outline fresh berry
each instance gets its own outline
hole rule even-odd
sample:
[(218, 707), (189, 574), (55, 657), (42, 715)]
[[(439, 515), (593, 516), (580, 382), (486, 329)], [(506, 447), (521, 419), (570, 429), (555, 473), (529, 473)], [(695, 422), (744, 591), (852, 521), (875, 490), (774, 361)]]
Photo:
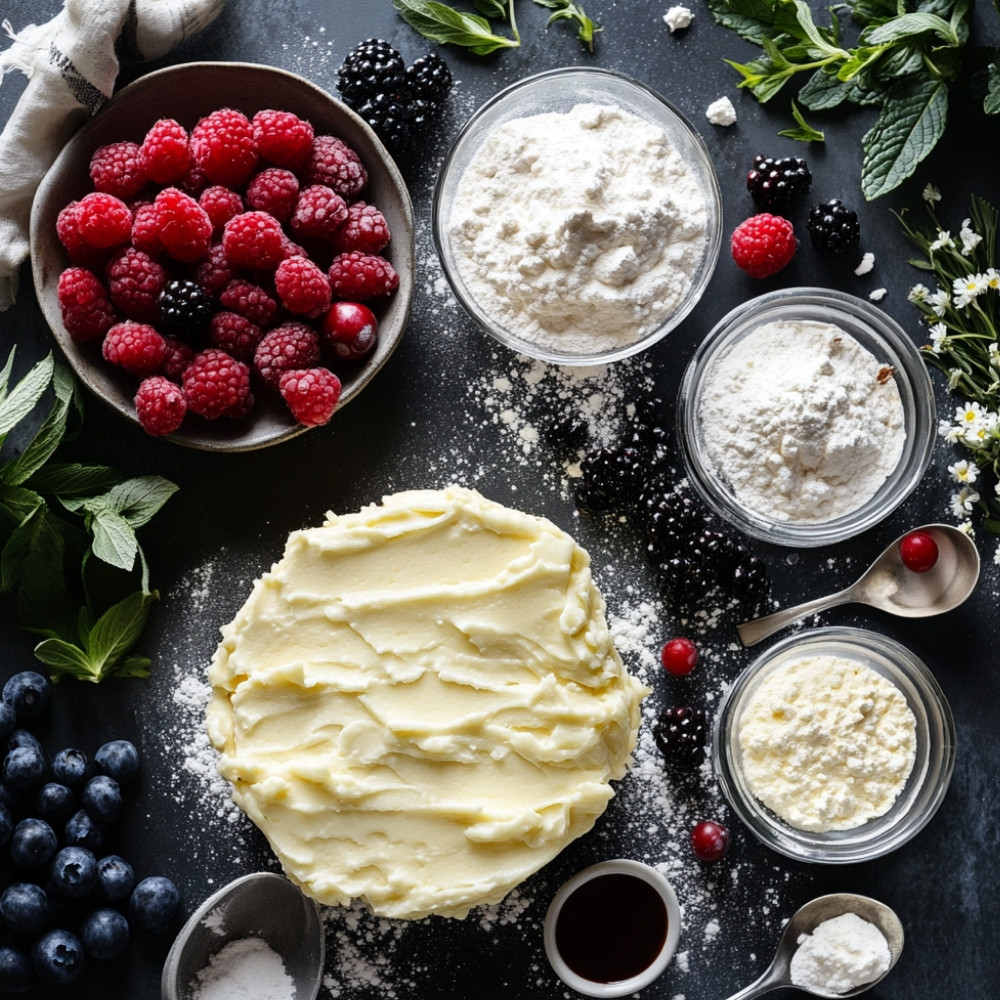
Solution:
[(845, 206), (840, 199), (833, 199), (823, 203), (816, 204), (811, 208), (807, 222), (807, 226), (812, 244), (821, 254), (832, 256), (844, 254), (856, 248), (860, 241), (860, 227), (857, 214)]
[(437, 53), (430, 53), (418, 59), (407, 68), (406, 75), (411, 99), (424, 101), (439, 106), (448, 98), (453, 85), (453, 76), (446, 62)]
[(206, 291), (213, 295), (219, 295), (234, 278), (234, 270), (226, 258), (224, 247), (218, 242), (211, 245), (206, 255), (195, 264), (194, 278)]
[(187, 411), (187, 403), (184, 393), (178, 385), (165, 375), (153, 375), (143, 380), (138, 387), (134, 400), (137, 418), (144, 431), (151, 436), (163, 436), (174, 432), (181, 426)]
[(397, 151), (410, 136), (411, 118), (410, 102), (404, 97), (394, 92), (379, 92), (368, 98), (356, 108), (357, 112), (370, 126), (390, 150)]
[(84, 239), (80, 230), (80, 224), (79, 201), (72, 201), (62, 208), (58, 214), (56, 221), (56, 230), (57, 236), (72, 261), (82, 264), (92, 263), (101, 258), (95, 248), (89, 245)]
[(64, 326), (72, 339), (79, 342), (100, 339), (118, 320), (118, 314), (103, 283), (90, 270), (80, 267), (69, 267), (61, 273), (57, 285), (57, 295)]
[(389, 261), (382, 257), (354, 251), (347, 253), (339, 254), (331, 263), (328, 273), (332, 290), (339, 297), (350, 300), (359, 301), (378, 296), (388, 296), (398, 287), (399, 278)]
[(326, 368), (319, 367), (302, 370), (293, 370), (282, 372), (279, 381), (279, 391), (292, 414), (298, 422), (306, 426), (319, 426), (328, 423), (334, 413), (341, 394), (341, 382), (333, 372)]
[(105, 827), (87, 813), (82, 807), (67, 821), (63, 829), (63, 842), (67, 845), (75, 845), (88, 848), (96, 854), (103, 845), (105, 838)]
[(77, 899), (87, 896), (97, 884), (97, 865), (95, 855), (86, 848), (73, 845), (65, 847), (58, 851), (52, 861), (50, 872), (50, 882), (53, 889), (65, 897)]
[(691, 640), (683, 637), (679, 637), (667, 641), (661, 649), (661, 662), (665, 669), (674, 676), (683, 676), (689, 674), (698, 662), (699, 654), (697, 647)]
[(349, 105), (356, 108), (377, 94), (398, 91), (404, 86), (406, 69), (402, 56), (388, 41), (376, 38), (369, 38), (359, 44), (347, 54), (337, 71), (338, 90)]
[(94, 756), (95, 764), (101, 773), (113, 779), (120, 785), (124, 786), (134, 779), (138, 772), (140, 764), (138, 751), (132, 742), (122, 739), (117, 739), (106, 742), (99, 747)]
[(103, 856), (97, 863), (97, 881), (94, 892), (97, 898), (106, 902), (119, 903), (128, 899), (134, 887), (134, 872), (132, 866), (120, 856), (111, 854)]
[(170, 380), (179, 383), (184, 370), (193, 358), (195, 353), (194, 347), (190, 344), (177, 338), (165, 337), (166, 351), (160, 372)]
[(90, 776), (92, 769), (89, 759), (84, 752), (75, 748), (64, 748), (57, 752), (53, 758), (51, 765), (53, 776), (56, 780), (71, 788), (80, 788)]
[(33, 718), (43, 711), (51, 697), (51, 684), (45, 676), (34, 670), (23, 670), (15, 673), (8, 678), (2, 688), (1, 699), (12, 706), (19, 720)]
[(329, 238), (340, 225), (348, 219), (348, 212), (346, 201), (335, 191), (326, 185), (314, 184), (305, 188), (298, 197), (290, 220), (290, 228), (299, 237)]
[[(243, 199), (239, 193), (224, 185), (212, 185), (207, 187), (199, 194), (198, 202), (208, 216), (212, 224), (214, 235), (220, 234), (228, 221), (245, 210)], [(250, 190), (256, 182), (256, 178), (248, 189), (248, 198)], [(258, 205), (252, 207), (264, 207)]]
[(192, 262), (205, 255), (211, 243), (213, 229), (211, 220), (206, 212), (192, 196), (175, 187), (167, 187), (158, 193), (154, 202), (159, 242), (168, 255), (179, 262)]
[(5, 991), (11, 994), (24, 993), (30, 991), (35, 984), (35, 979), (28, 956), (20, 947), (10, 944), (0, 945), (0, 993)]
[(900, 540), (899, 549), (900, 557), (905, 567), (913, 572), (920, 573), (928, 572), (936, 564), (939, 554), (938, 545), (930, 533), (922, 531), (915, 531), (907, 534)]
[(265, 335), (257, 346), (254, 357), (254, 368), (267, 387), (278, 391), (280, 377), (286, 371), (307, 369), (315, 366), (320, 361), (320, 346), (319, 335), (310, 327), (300, 322), (290, 322), (274, 328)]
[(730, 839), (728, 830), (723, 826), (712, 821), (702, 821), (695, 825), (690, 834), (690, 841), (693, 852), (701, 860), (707, 862), (714, 862), (723, 858), (729, 849)]
[(128, 200), (136, 196), (147, 183), (147, 177), (139, 146), (129, 141), (120, 141), (99, 147), (92, 155), (89, 167), (90, 178), (95, 190), (112, 195), (124, 200)]
[(54, 929), (47, 932), (37, 939), (31, 949), (31, 957), (32, 967), (40, 983), (47, 986), (67, 986), (77, 981), (83, 973), (85, 966), (85, 958), (82, 945), (77, 937), (68, 931), (60, 929)]
[(315, 137), (310, 153), (303, 169), (303, 178), (306, 184), (321, 184), (330, 187), (349, 202), (357, 198), (367, 183), (367, 172), (358, 154), (339, 138), (328, 135), (320, 135)]
[(106, 249), (124, 244), (131, 239), (132, 223), (132, 212), (122, 200), (112, 195), (92, 191), (80, 200), (76, 209), (76, 219), (80, 238), (89, 246)]
[(704, 713), (687, 707), (669, 707), (662, 710), (653, 727), (653, 734), (656, 744), (668, 762), (681, 762), (694, 763), (700, 758), (707, 741), (707, 728)]
[(793, 259), (798, 243), (792, 224), (784, 218), (766, 213), (761, 213), (746, 220), (735, 229), (731, 238), (731, 253), (736, 264), (752, 278), (764, 278), (779, 272)]
[(317, 317), (329, 308), (331, 300), (330, 282), (322, 270), (315, 263), (303, 256), (293, 256), (282, 261), (278, 266), (275, 273), (275, 287), (282, 305), (293, 314)]
[(131, 242), (133, 247), (155, 257), (163, 252), (163, 246), (160, 240), (160, 221), (153, 202), (144, 202), (135, 206), (133, 213), (133, 219), (131, 233)]
[(219, 301), (224, 308), (244, 316), (259, 327), (265, 328), (269, 326), (274, 318), (278, 307), (276, 300), (262, 287), (244, 279), (237, 278), (231, 281), (220, 294)]
[(120, 787), (113, 778), (105, 774), (98, 774), (89, 780), (81, 792), (81, 798), (83, 806), (94, 819), (102, 823), (110, 823), (117, 819), (123, 803)]
[(213, 344), (239, 360), (246, 362), (252, 361), (254, 352), (263, 334), (262, 328), (245, 317), (231, 311), (223, 310), (215, 314), (211, 319), (209, 336)]
[(148, 131), (140, 147), (143, 167), (150, 180), (161, 185), (172, 185), (181, 182), (187, 172), (191, 162), (191, 155), (188, 131), (173, 119), (160, 119)]
[(182, 384), (189, 410), (208, 419), (215, 419), (225, 416), (240, 416), (246, 413), (252, 399), (248, 366), (216, 348), (208, 348), (196, 354), (182, 376)]
[(38, 787), (42, 783), (46, 764), (44, 754), (32, 747), (17, 747), (9, 752), (3, 760), (0, 770), (3, 779), (11, 789), (24, 790)]
[(120, 912), (109, 907), (103, 907), (92, 911), (85, 917), (80, 927), (80, 941), (87, 956), (99, 960), (110, 960), (123, 954), (129, 945), (130, 931), (127, 918)]
[(274, 269), (283, 258), (283, 232), (279, 221), (265, 212), (249, 211), (236, 216), (227, 223), (223, 231), (222, 243), (227, 259), (232, 266), (259, 269)]
[(191, 134), (191, 150), (195, 163), (202, 168), (209, 183), (226, 185), (235, 188), (245, 184), (256, 166), (258, 156), (252, 124), (242, 112), (231, 108), (221, 108), (202, 118), (193, 128)]
[(261, 171), (252, 179), (246, 190), (247, 205), (252, 209), (266, 212), (282, 222), (288, 221), (299, 200), (300, 188), (298, 177), (288, 169), (273, 167)]
[(322, 329), (327, 343), (338, 357), (351, 361), (360, 360), (369, 354), (377, 343), (378, 325), (376, 317), (369, 308), (360, 303), (341, 301), (333, 304), (324, 319)]
[(805, 160), (798, 157), (765, 157), (758, 154), (754, 159), (753, 168), (747, 173), (747, 186), (755, 204), (761, 211), (782, 214), (794, 206), (809, 190), (812, 177)]
[(160, 317), (160, 297), (166, 283), (166, 272), (163, 266), (147, 253), (132, 247), (127, 247), (112, 258), (107, 267), (106, 273), (111, 301), (128, 319), (155, 324)]
[(260, 157), (274, 165), (292, 170), (301, 168), (310, 154), (314, 137), (314, 127), (307, 121), (290, 112), (265, 108), (255, 114), (252, 123), (254, 141)]
[(34, 810), (36, 815), (54, 827), (65, 822), (79, 806), (75, 792), (66, 785), (55, 782), (47, 782), (39, 788), (34, 801)]
[(126, 320), (111, 327), (106, 334), (102, 343), (102, 353), (105, 360), (132, 373), (143, 377), (157, 372), (164, 360), (166, 348), (163, 336), (151, 325)]
[(28, 935), (36, 933), (43, 928), (48, 918), (48, 900), (43, 887), (33, 883), (16, 882), (7, 886), (0, 897), (0, 915), (8, 927), (15, 933)]
[(190, 340), (195, 339), (207, 331), (215, 306), (213, 299), (205, 289), (192, 279), (174, 279), (165, 284), (159, 301), (160, 317), (160, 328), (164, 333)]
[(20, 867), (29, 870), (39, 869), (48, 864), (58, 849), (58, 841), (55, 833), (50, 825), (44, 821), (36, 818), (29, 817), (20, 821), (15, 828), (11, 837), (9, 848), (11, 859)]
[(180, 900), (178, 889), (171, 880), (162, 876), (153, 876), (144, 879), (134, 888), (129, 900), (129, 913), (133, 926), (142, 931), (157, 934), (166, 930), (178, 909)]
[(391, 234), (387, 222), (379, 209), (362, 201), (357, 201), (347, 207), (347, 216), (332, 235), (331, 246), (335, 254), (355, 251), (372, 255), (379, 254), (389, 243)]
[(181, 181), (179, 182), (179, 186), (194, 197), (200, 197), (201, 192), (210, 185), (210, 181), (201, 165), (192, 159), (188, 169)]

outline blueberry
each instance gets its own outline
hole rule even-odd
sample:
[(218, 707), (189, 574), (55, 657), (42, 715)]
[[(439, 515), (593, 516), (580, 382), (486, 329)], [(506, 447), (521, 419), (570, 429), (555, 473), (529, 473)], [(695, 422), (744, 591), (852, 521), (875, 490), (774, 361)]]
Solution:
[(95, 852), (103, 845), (105, 834), (103, 826), (88, 814), (85, 809), (80, 809), (70, 817), (64, 828), (64, 841), (67, 846), (80, 846), (85, 847)]
[(20, 796), (4, 782), (0, 775), (0, 805), (4, 805), (13, 812), (19, 808), (20, 804)]
[(119, 815), (122, 805), (122, 797), (119, 784), (116, 780), (103, 774), (90, 779), (84, 787), (81, 795), (84, 808), (97, 822), (112, 823)]
[(0, 898), (0, 914), (10, 929), (16, 933), (25, 934), (34, 934), (44, 926), (48, 915), (49, 904), (47, 895), (41, 887), (33, 883), (14, 883), (6, 888)]
[(31, 962), (38, 979), (43, 985), (66, 986), (76, 981), (83, 972), (85, 961), (84, 951), (80, 940), (70, 932), (60, 929), (55, 929), (47, 932), (36, 941), (31, 950)]
[(73, 790), (65, 785), (55, 782), (49, 782), (41, 786), (36, 795), (34, 811), (37, 816), (53, 824), (64, 822), (78, 809), (77, 797)]
[(90, 762), (86, 754), (79, 750), (72, 748), (66, 748), (57, 752), (52, 761), (51, 770), (55, 780), (71, 788), (81, 788), (91, 775), (92, 769)]
[(50, 870), (51, 885), (58, 892), (70, 898), (81, 898), (89, 894), (97, 884), (97, 865), (95, 856), (89, 849), (74, 845), (60, 849), (54, 858)]
[(127, 784), (136, 774), (139, 768), (139, 756), (135, 747), (131, 742), (124, 740), (113, 740), (102, 745), (95, 754), (95, 761), (100, 772), (114, 779), (121, 785)]
[(27, 670), (15, 674), (8, 679), (2, 688), (2, 700), (12, 705), (19, 719), (31, 718), (39, 714), (48, 703), (51, 691), (50, 683), (47, 678), (35, 671)]
[(10, 809), (6, 804), (0, 803), (0, 845), (6, 844), (11, 837), (15, 826), (14, 819)]
[(42, 746), (39, 740), (29, 731), (22, 729), (16, 729), (9, 733), (6, 739), (5, 748), (8, 753), (20, 747), (29, 747), (41, 753), (42, 751)]
[(97, 861), (97, 883), (94, 894), (103, 901), (117, 903), (127, 900), (132, 892), (135, 882), (133, 869), (124, 859), (117, 855), (108, 855)]
[(147, 932), (157, 934), (166, 930), (179, 905), (179, 892), (171, 880), (162, 876), (152, 876), (144, 879), (135, 887), (129, 901), (129, 913), (133, 926)]
[(35, 982), (27, 955), (19, 948), (12, 946), (0, 947), (0, 993), (23, 993), (31, 989)]
[(13, 789), (22, 790), (36, 787), (42, 783), (45, 770), (45, 757), (40, 751), (28, 746), (21, 746), (10, 751), (4, 759), (2, 767), (2, 775), (7, 784)]
[(15, 727), (17, 722), (17, 714), (13, 705), (5, 701), (0, 701), (0, 738), (7, 736)]
[(92, 911), (84, 920), (80, 929), (80, 939), (87, 956), (96, 959), (105, 960), (117, 957), (125, 951), (129, 943), (130, 931), (127, 919), (117, 910), (110, 908), (102, 908)]
[(56, 835), (49, 824), (37, 818), (26, 818), (18, 823), (14, 830), (10, 843), (10, 854), (13, 861), (24, 869), (37, 869), (47, 864), (55, 854), (58, 846)]

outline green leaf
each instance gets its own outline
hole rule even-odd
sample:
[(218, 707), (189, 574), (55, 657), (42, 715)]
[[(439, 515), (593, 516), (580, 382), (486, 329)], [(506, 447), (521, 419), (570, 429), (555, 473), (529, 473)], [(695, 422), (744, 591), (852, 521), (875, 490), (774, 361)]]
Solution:
[(0, 436), (4, 436), (32, 411), (52, 380), (54, 364), (51, 354), (34, 365), (31, 369), (0, 402)]
[(404, 21), (426, 38), (444, 44), (453, 44), (466, 48), (478, 55), (486, 55), (503, 48), (517, 47), (520, 43), (520, 38), (510, 38), (494, 34), (489, 22), (484, 17), (460, 12), (435, 0), (393, 0), (393, 5)]
[(988, 68), (988, 85), (983, 107), (985, 113), (991, 115), (1000, 113), (1000, 62), (992, 62)]
[(508, 5), (507, 0), (474, 0), (474, 7), (481, 13), (487, 17), (496, 17), (506, 20), (508, 15)]
[(854, 87), (853, 83), (839, 80), (835, 73), (819, 72), (813, 74), (810, 78), (800, 89), (797, 96), (800, 104), (812, 111), (828, 110), (838, 106), (845, 101), (850, 100)]
[(95, 623), (90, 633), (87, 645), (91, 660), (101, 665), (101, 671), (106, 670), (127, 653), (139, 638), (148, 618), (151, 607), (158, 595), (137, 591), (108, 609)]
[(110, 565), (129, 571), (134, 567), (138, 546), (134, 531), (126, 519), (110, 508), (102, 508), (93, 512), (91, 527), (93, 534), (93, 552), (95, 556)]
[(42, 424), (19, 457), (0, 468), (0, 478), (3, 482), (16, 485), (22, 484), (47, 462), (63, 439), (73, 388), (72, 378), (66, 369), (61, 366), (55, 366), (52, 383), (55, 397), (52, 408)]
[(135, 529), (147, 523), (162, 507), (177, 489), (176, 485), (160, 476), (151, 475), (130, 479), (115, 486), (105, 495), (112, 508)]
[(941, 17), (925, 12), (912, 12), (902, 14), (882, 24), (863, 31), (858, 44), (878, 46), (897, 43), (902, 40), (925, 34), (934, 34), (947, 44), (956, 46), (960, 44), (955, 29)]
[(815, 129), (806, 122), (795, 102), (791, 101), (791, 108), (793, 117), (798, 124), (797, 128), (780, 131), (779, 135), (801, 141), (812, 142), (825, 142), (825, 136), (823, 132)]
[(91, 660), (83, 649), (60, 638), (48, 638), (37, 644), (34, 650), (35, 657), (48, 668), (53, 679), (69, 677), (96, 682), (100, 679), (95, 673)]
[[(722, 26), (734, 31), (741, 37), (754, 44), (762, 44), (764, 38), (769, 36), (772, 29), (774, 3), (767, 1), (742, 3), (719, 0), (707, 0), (707, 5), (715, 21)], [(742, 8), (751, 8), (754, 13), (746, 13)], [(761, 8), (761, 17), (756, 16), (757, 8)]]
[(810, 6), (801, 0), (779, 0), (775, 8), (775, 25), (777, 29), (804, 41), (813, 49), (818, 57), (834, 55), (846, 58), (848, 53), (830, 41), (821, 29), (815, 24)]
[(891, 91), (874, 126), (862, 139), (864, 157), (861, 182), (865, 199), (871, 200), (894, 189), (914, 173), (918, 165), (932, 150), (944, 131), (947, 113), (947, 85), (944, 81), (931, 79), (914, 83), (910, 82)]
[(123, 481), (123, 475), (110, 467), (104, 466), (87, 466), (77, 463), (61, 463), (51, 462), (43, 468), (34, 473), (30, 480), (30, 486), (40, 493), (61, 497), (68, 497), (78, 501), (77, 510), (84, 500), (88, 496), (106, 492)]
[(5, 487), (0, 490), (0, 544), (4, 543), (11, 533), (23, 522), (32, 515), (37, 508), (44, 505), (44, 499), (35, 491), (21, 487)]

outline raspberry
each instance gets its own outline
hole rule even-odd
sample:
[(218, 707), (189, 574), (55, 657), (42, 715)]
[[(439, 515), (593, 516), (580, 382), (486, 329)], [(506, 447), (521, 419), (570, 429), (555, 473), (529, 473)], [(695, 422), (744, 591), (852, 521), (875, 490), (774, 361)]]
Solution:
[(165, 336), (166, 352), (160, 371), (171, 380), (180, 381), (183, 372), (193, 359), (195, 352), (191, 345), (181, 340)]
[(81, 199), (76, 209), (76, 217), (79, 234), (83, 241), (91, 246), (105, 249), (117, 246), (130, 240), (132, 227), (132, 212), (122, 200), (112, 195), (99, 192), (91, 192)]
[(74, 201), (65, 206), (57, 216), (56, 227), (57, 235), (72, 262), (96, 271), (102, 268), (108, 257), (109, 251), (92, 246), (84, 240), (80, 227), (80, 202)]
[(320, 426), (329, 422), (335, 410), (341, 394), (341, 383), (338, 377), (328, 369), (320, 367), (303, 370), (284, 371), (279, 380), (279, 390), (295, 419), (300, 423), (307, 426)]
[(362, 300), (375, 296), (388, 296), (398, 287), (399, 278), (389, 262), (384, 258), (355, 251), (341, 254), (334, 258), (328, 272), (332, 290), (339, 297), (352, 300)]
[(256, 348), (262, 337), (262, 331), (260, 327), (238, 313), (227, 311), (220, 311), (212, 317), (210, 325), (210, 337), (214, 345), (225, 351), (240, 361), (251, 362)]
[(222, 242), (227, 259), (232, 266), (260, 269), (274, 269), (283, 258), (283, 233), (280, 223), (272, 216), (264, 212), (252, 211), (240, 214), (229, 221), (224, 228)]
[(188, 340), (195, 339), (207, 330), (214, 308), (214, 302), (206, 290), (195, 281), (188, 279), (172, 279), (165, 284), (160, 300), (160, 327), (162, 331)]
[(131, 236), (132, 246), (152, 256), (160, 255), (164, 251), (159, 236), (159, 220), (154, 204), (150, 202), (137, 205), (134, 209)]
[(310, 123), (289, 112), (269, 109), (256, 112), (252, 121), (253, 136), (259, 155), (265, 160), (277, 166), (294, 170), (301, 168), (310, 154), (314, 137), (314, 129)]
[(66, 269), (60, 274), (57, 285), (57, 295), (64, 326), (73, 340), (81, 342), (99, 339), (114, 325), (118, 318), (116, 311), (103, 284), (97, 276), (85, 268), (73, 266)]
[(198, 164), (193, 159), (187, 171), (179, 183), (180, 187), (196, 198), (210, 184), (204, 169)]
[(182, 380), (184, 394), (190, 410), (208, 419), (216, 419), (223, 416), (240, 416), (247, 412), (253, 401), (248, 366), (221, 350), (214, 348), (207, 348), (196, 355), (183, 373)]
[(289, 170), (275, 167), (263, 170), (255, 176), (247, 187), (246, 196), (248, 205), (253, 209), (267, 212), (280, 221), (285, 221), (291, 216), (299, 197), (300, 186), (297, 177)]
[(315, 263), (303, 256), (293, 256), (282, 261), (275, 273), (275, 288), (282, 303), (289, 312), (314, 317), (319, 315), (330, 307), (331, 297), (330, 283), (326, 275)]
[(140, 424), (147, 434), (158, 436), (169, 434), (178, 429), (187, 413), (187, 401), (180, 387), (162, 375), (155, 375), (146, 378), (141, 382), (134, 398), (136, 414)]
[(831, 256), (844, 254), (854, 249), (860, 241), (860, 227), (857, 214), (845, 206), (840, 199), (832, 199), (826, 202), (813, 205), (808, 216), (807, 226), (813, 246), (823, 255)]
[(766, 213), (761, 213), (746, 220), (737, 227), (731, 238), (731, 250), (734, 262), (752, 278), (765, 278), (782, 270), (791, 260), (795, 253), (798, 243), (791, 224), (788, 220)]
[(133, 198), (146, 185), (147, 177), (143, 164), (139, 145), (128, 141), (121, 141), (99, 147), (92, 155), (89, 167), (90, 177), (95, 190), (112, 195), (124, 200)]
[(191, 155), (188, 132), (174, 119), (160, 119), (148, 131), (140, 147), (142, 164), (149, 179), (160, 185), (170, 185), (179, 183), (184, 177), (191, 162)]
[(165, 268), (148, 254), (133, 247), (129, 247), (116, 255), (109, 263), (107, 269), (108, 286), (111, 300), (127, 318), (145, 323), (156, 323), (159, 317), (159, 298), (166, 281)]
[(377, 208), (362, 201), (358, 201), (348, 206), (346, 219), (334, 232), (331, 243), (335, 254), (356, 251), (372, 255), (380, 253), (390, 242), (390, 230), (385, 218)]
[(262, 287), (244, 279), (233, 279), (219, 295), (220, 304), (224, 307), (246, 317), (258, 326), (265, 327), (270, 325), (277, 311), (277, 302)]
[(258, 157), (251, 124), (242, 112), (228, 107), (215, 111), (204, 117), (196, 124), (191, 133), (191, 151), (196, 164), (201, 167), (210, 183), (239, 187), (246, 183), (256, 164)]
[(274, 328), (263, 337), (254, 353), (254, 367), (265, 385), (272, 389), (279, 389), (280, 375), (287, 371), (310, 368), (316, 365), (320, 358), (320, 342), (317, 332), (301, 322), (292, 321)]
[(328, 135), (320, 135), (315, 138), (303, 171), (303, 178), (306, 184), (322, 184), (332, 188), (347, 201), (353, 200), (363, 189), (367, 183), (367, 173), (357, 153), (338, 138)]
[(175, 187), (167, 187), (158, 193), (154, 202), (160, 242), (167, 253), (176, 260), (183, 262), (192, 262), (203, 256), (211, 244), (212, 224), (208, 215), (195, 199)]
[(212, 223), (214, 235), (220, 234), (228, 221), (245, 210), (243, 200), (237, 192), (227, 187), (220, 185), (213, 185), (204, 189), (200, 194), (198, 200), (199, 205), (204, 209)]
[(166, 344), (162, 335), (153, 327), (147, 324), (126, 320), (111, 327), (105, 335), (102, 345), (102, 353), (105, 360), (139, 376), (147, 376), (156, 373), (162, 364), (166, 354)]
[(211, 245), (206, 255), (197, 263), (194, 274), (195, 280), (212, 295), (217, 295), (225, 288), (233, 278), (233, 271), (226, 258), (224, 249), (220, 241)]
[(344, 199), (331, 188), (325, 185), (316, 184), (306, 187), (300, 194), (290, 221), (290, 227), (296, 235), (323, 239), (330, 237), (340, 224), (348, 218), (348, 210)]
[(779, 212), (786, 211), (808, 192), (813, 178), (804, 158), (791, 157), (773, 158), (758, 154), (754, 159), (753, 168), (747, 173), (747, 187), (758, 209), (769, 212)]

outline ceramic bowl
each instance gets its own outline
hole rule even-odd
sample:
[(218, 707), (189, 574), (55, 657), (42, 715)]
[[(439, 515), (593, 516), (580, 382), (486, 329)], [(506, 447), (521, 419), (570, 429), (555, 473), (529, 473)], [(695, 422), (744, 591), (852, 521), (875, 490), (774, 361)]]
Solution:
[[(370, 177), (362, 197), (382, 210), (393, 236), (384, 253), (400, 277), (399, 289), (384, 304), (375, 308), (379, 321), (379, 338), (375, 351), (362, 362), (337, 370), (343, 384), (340, 407), (353, 400), (372, 380), (394, 351), (407, 325), (413, 295), (414, 249), (412, 206), (404, 180), (388, 153), (365, 122), (344, 104), (305, 79), (287, 71), (254, 64), (217, 62), (183, 64), (148, 73), (122, 89), (70, 139), (38, 188), (31, 215), (31, 250), (34, 284), (43, 313), (69, 363), (83, 384), (96, 396), (128, 420), (136, 422), (133, 400), (138, 379), (102, 360), (99, 343), (76, 343), (65, 330), (57, 298), (58, 276), (70, 262), (56, 234), (55, 221), (62, 207), (92, 190), (88, 169), (93, 151), (105, 144), (125, 139), (140, 143), (151, 125), (161, 118), (173, 118), (189, 129), (206, 114), (223, 107), (233, 107), (250, 116), (267, 107), (290, 111), (311, 122), (317, 134), (335, 134), (358, 152)], [(224, 452), (250, 450), (287, 440), (307, 429), (293, 419), (281, 399), (259, 391), (254, 409), (247, 418), (207, 421), (191, 414), (169, 440), (199, 449)]]

